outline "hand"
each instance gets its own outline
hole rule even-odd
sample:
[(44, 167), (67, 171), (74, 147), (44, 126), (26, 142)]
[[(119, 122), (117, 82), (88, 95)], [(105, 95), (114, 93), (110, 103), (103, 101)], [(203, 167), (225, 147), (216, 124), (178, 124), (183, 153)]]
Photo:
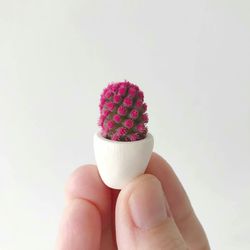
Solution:
[(171, 250), (182, 250), (186, 249), (199, 250), (206, 250), (210, 249), (205, 233), (192, 208), (189, 200), (181, 184), (173, 171), (166, 161), (157, 154), (153, 153), (149, 163), (145, 174), (135, 179), (120, 191), (111, 189), (104, 185), (98, 173), (96, 166), (92, 165), (81, 167), (75, 171), (70, 179), (66, 190), (68, 203), (63, 216), (58, 239), (58, 250), (111, 250), (115, 249), (124, 250), (132, 250), (136, 249), (143, 250)]

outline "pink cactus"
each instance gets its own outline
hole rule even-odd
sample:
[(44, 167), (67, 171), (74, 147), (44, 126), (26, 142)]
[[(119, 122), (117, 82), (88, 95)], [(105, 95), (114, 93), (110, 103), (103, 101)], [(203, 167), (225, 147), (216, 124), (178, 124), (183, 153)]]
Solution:
[(137, 85), (134, 84), (127, 81), (123, 81), (125, 82), (112, 83), (107, 86), (103, 91), (101, 95), (99, 107), (100, 109), (100, 117), (98, 123), (98, 125), (102, 127), (101, 132), (102, 136), (108, 139), (118, 141), (134, 141), (142, 139), (146, 137), (147, 131), (146, 123), (148, 123), (148, 116), (146, 112), (147, 110), (147, 106), (144, 102), (144, 95)]

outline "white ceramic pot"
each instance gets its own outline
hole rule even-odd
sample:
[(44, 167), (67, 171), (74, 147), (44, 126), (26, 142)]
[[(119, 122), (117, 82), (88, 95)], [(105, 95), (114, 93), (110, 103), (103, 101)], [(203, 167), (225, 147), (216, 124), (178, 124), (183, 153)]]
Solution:
[(145, 171), (152, 153), (154, 142), (153, 136), (149, 132), (145, 138), (141, 140), (125, 142), (119, 141), (114, 141), (104, 138), (98, 131), (94, 136), (94, 147), (95, 157), (98, 169), (101, 177), (104, 183), (108, 186), (115, 189), (119, 189), (123, 188), (126, 184), (139, 175), (143, 174)]

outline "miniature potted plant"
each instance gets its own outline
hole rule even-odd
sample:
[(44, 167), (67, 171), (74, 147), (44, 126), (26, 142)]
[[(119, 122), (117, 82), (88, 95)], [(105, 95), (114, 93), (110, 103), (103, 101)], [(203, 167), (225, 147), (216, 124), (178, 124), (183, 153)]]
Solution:
[(101, 128), (100, 132), (95, 133), (94, 138), (94, 151), (98, 169), (101, 177), (104, 183), (111, 188), (120, 189), (130, 181), (137, 176), (144, 173), (152, 153), (154, 141), (153, 136), (149, 133), (146, 125), (148, 122), (147, 106), (144, 100), (144, 95), (137, 85), (134, 84), (127, 81), (124, 82), (112, 83), (107, 86), (103, 91), (101, 95), (99, 107), (100, 111), (100, 116), (98, 124)]

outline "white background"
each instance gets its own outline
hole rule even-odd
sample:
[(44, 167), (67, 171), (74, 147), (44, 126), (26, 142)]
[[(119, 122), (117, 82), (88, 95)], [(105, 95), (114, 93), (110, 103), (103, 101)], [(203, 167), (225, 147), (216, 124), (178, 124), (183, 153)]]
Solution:
[(249, 183), (250, 151), (250, 1), (206, 0), (148, 1), (130, 0), (122, 1), (46, 0), (40, 1), (22, 0), (0, 1), (0, 250), (38, 250), (53, 249), (59, 219), (64, 205), (63, 196), (64, 185), (70, 173), (81, 164), (94, 162), (92, 137), (97, 128), (99, 94), (110, 81), (120, 81), (126, 79), (139, 85), (144, 91), (150, 118), (149, 129), (155, 138), (155, 150), (164, 156), (171, 163), (186, 189), (197, 213), (208, 235), (212, 249), (221, 250), (241, 250), (250, 249), (250, 214), (250, 187)]

